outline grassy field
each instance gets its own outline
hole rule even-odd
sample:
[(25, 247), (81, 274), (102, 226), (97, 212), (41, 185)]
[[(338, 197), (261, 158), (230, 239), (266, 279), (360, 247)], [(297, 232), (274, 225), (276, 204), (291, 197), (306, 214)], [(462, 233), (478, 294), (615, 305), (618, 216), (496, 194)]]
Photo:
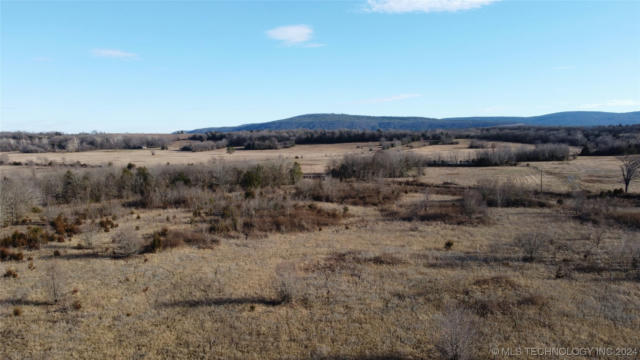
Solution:
[[(49, 167), (37, 165), (52, 162), (71, 164), (78, 162), (83, 164), (92, 165), (121, 167), (131, 163), (140, 166), (153, 166), (169, 164), (194, 164), (221, 161), (229, 163), (259, 162), (279, 159), (299, 162), (304, 173), (316, 173), (325, 172), (328, 165), (346, 154), (367, 154), (380, 149), (379, 143), (361, 143), (302, 145), (276, 150), (238, 150), (231, 154), (224, 149), (199, 152), (188, 152), (178, 151), (180, 141), (166, 150), (111, 150), (68, 153), (43, 153), (39, 154), (7, 153), (10, 162), (16, 161), (26, 164), (33, 162), (33, 166), (20, 167), (0, 165), (0, 175), (8, 175), (17, 173), (30, 174), (34, 168), (38, 171), (46, 171)], [(450, 182), (466, 186), (475, 185), (478, 180), (490, 178), (509, 179), (517, 183), (539, 188), (540, 184), (540, 169), (543, 173), (543, 190), (563, 192), (575, 189), (583, 189), (591, 191), (611, 190), (620, 187), (620, 162), (614, 156), (586, 157), (577, 156), (575, 160), (554, 162), (536, 162), (515, 167), (494, 167), (472, 168), (468, 167), (446, 168), (439, 167), (429, 168), (420, 179), (426, 183), (435, 184)], [(410, 147), (404, 147), (400, 150), (433, 157), (465, 159), (484, 149), (468, 149), (469, 139), (459, 139), (459, 144), (427, 146), (419, 143), (413, 143)], [(530, 147), (532, 145), (500, 142), (491, 142), (500, 147)], [(578, 152), (577, 148), (571, 148), (574, 153)]]
[[(640, 261), (640, 237), (636, 223), (613, 222), (615, 212), (598, 213), (597, 220), (581, 201), (614, 204), (617, 211), (639, 214), (637, 196), (612, 200), (572, 197), (570, 190), (582, 189), (591, 194), (619, 187), (617, 159), (610, 157), (580, 157), (566, 162), (543, 162), (504, 167), (427, 167), (421, 176), (399, 179), (373, 179), (365, 183), (341, 183), (337, 180), (309, 181), (250, 193), (229, 189), (227, 194), (216, 193), (214, 202), (231, 201), (230, 196), (241, 196), (241, 202), (258, 204), (282, 193), (289, 216), (300, 217), (304, 210), (337, 215), (326, 225), (314, 225), (310, 217), (303, 231), (279, 227), (269, 231), (214, 233), (206, 227), (215, 220), (188, 207), (142, 208), (120, 201), (60, 204), (27, 211), (25, 224), (13, 224), (0, 229), (0, 238), (36, 226), (56, 230), (46, 224), (60, 214), (73, 218), (80, 213), (101, 214), (79, 222), (77, 231), (63, 242), (49, 242), (33, 250), (25, 249), (22, 261), (0, 261), (0, 358), (221, 359), (453, 359), (451, 344), (459, 346), (458, 359), (497, 358), (491, 350), (502, 348), (579, 348), (586, 347), (637, 348), (640, 329), (640, 275), (635, 261)], [(240, 163), (277, 158), (300, 161), (304, 172), (323, 172), (330, 161), (349, 153), (367, 153), (378, 144), (305, 145), (283, 150), (191, 153), (143, 150), (56, 154), (9, 154), (11, 161), (50, 160), (122, 166), (131, 161), (139, 165), (203, 163), (218, 158)], [(167, 241), (174, 234), (189, 234), (201, 241), (115, 258), (116, 234), (123, 232), (148, 240), (168, 230)], [(467, 189), (488, 180), (509, 181), (516, 185), (519, 206), (476, 204)], [(49, 167), (3, 166), (3, 176), (37, 176), (53, 170)], [(464, 142), (457, 145), (428, 146), (403, 150), (430, 153), (471, 152)], [(546, 242), (532, 258), (527, 258), (526, 234), (543, 234)], [(322, 185), (328, 200), (320, 201), (298, 195)], [(99, 221), (110, 218), (117, 226), (106, 232)], [(405, 211), (432, 214), (428, 217), (406, 219)], [(544, 190), (559, 194), (536, 194), (542, 169)], [(384, 190), (396, 194), (383, 197)]]

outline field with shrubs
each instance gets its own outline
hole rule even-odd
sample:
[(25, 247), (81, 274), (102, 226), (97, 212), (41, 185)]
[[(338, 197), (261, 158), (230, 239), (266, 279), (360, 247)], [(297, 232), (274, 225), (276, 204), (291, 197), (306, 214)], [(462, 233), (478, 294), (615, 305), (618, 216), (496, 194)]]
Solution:
[(435, 144), (424, 141), (305, 144), (266, 150), (221, 149), (194, 152), (180, 151), (184, 138), (143, 149), (109, 150), (109, 142), (83, 152), (2, 153), (0, 197), (0, 359), (134, 358), (145, 359), (496, 359), (495, 349), (538, 348), (607, 348), (637, 351), (627, 358), (640, 358), (640, 182), (630, 175), (626, 190), (620, 166), (640, 168), (636, 157), (580, 156), (580, 149), (566, 144), (523, 144), (496, 142), (487, 135), (482, 140), (464, 139)]

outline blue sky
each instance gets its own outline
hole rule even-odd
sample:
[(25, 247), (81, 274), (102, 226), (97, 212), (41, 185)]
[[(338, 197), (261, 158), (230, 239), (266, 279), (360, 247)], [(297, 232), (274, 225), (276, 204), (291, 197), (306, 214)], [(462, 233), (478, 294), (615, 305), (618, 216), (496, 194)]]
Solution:
[(1, 0), (0, 126), (2, 130), (61, 131), (157, 132), (268, 121), (306, 113), (327, 112), (358, 114), (441, 117), (487, 115), (534, 115), (566, 110), (640, 111), (640, 1), (398, 0), (310, 1), (162, 1), (38, 2)]

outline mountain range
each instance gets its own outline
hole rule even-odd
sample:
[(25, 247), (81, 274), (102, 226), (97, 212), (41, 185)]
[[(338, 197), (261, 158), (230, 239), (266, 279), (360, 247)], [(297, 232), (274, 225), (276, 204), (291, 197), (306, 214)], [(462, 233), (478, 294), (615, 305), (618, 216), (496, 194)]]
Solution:
[(571, 112), (561, 112), (529, 117), (469, 117), (441, 118), (381, 116), (374, 116), (322, 113), (301, 115), (284, 119), (261, 123), (247, 124), (229, 127), (211, 127), (185, 131), (187, 133), (225, 132), (244, 131), (305, 129), (314, 130), (337, 130), (341, 129), (358, 130), (412, 130), (455, 129), (483, 127), (527, 125), (532, 126), (586, 126), (627, 125), (640, 123), (640, 111), (623, 113), (584, 111), (575, 111)]

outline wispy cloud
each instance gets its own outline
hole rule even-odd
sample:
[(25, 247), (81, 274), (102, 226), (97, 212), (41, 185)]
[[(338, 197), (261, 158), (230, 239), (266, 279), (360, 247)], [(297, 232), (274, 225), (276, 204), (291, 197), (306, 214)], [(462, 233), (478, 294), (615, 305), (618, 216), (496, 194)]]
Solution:
[(39, 56), (41, 57), (36, 57), (32, 58), (32, 61), (37, 62), (50, 62), (53, 60), (49, 57)]
[(312, 48), (323, 47), (327, 45), (323, 43), (308, 43), (304, 45), (305, 47)]
[(133, 59), (138, 58), (138, 55), (134, 53), (116, 49), (92, 49), (91, 54), (96, 57), (110, 58), (123, 59)]
[(599, 103), (594, 103), (584, 104), (579, 107), (582, 109), (595, 109), (613, 107), (629, 107), (640, 106), (640, 100), (626, 99), (613, 99), (605, 102)]
[(390, 13), (426, 12), (441, 12), (446, 11), (450, 12), (473, 9), (499, 1), (500, 0), (367, 0), (368, 10), (373, 12)]
[(267, 36), (272, 39), (280, 41), (285, 45), (289, 46), (296, 45), (302, 45), (306, 47), (319, 47), (324, 46), (324, 44), (316, 43), (309, 43), (313, 35), (313, 29), (307, 25), (302, 24), (298, 25), (290, 25), (277, 27), (266, 31)]
[(421, 94), (413, 93), (409, 93), (405, 94), (399, 94), (386, 97), (378, 98), (372, 98), (359, 101), (355, 103), (362, 104), (375, 104), (384, 103), (403, 100), (420, 97), (422, 96)]

